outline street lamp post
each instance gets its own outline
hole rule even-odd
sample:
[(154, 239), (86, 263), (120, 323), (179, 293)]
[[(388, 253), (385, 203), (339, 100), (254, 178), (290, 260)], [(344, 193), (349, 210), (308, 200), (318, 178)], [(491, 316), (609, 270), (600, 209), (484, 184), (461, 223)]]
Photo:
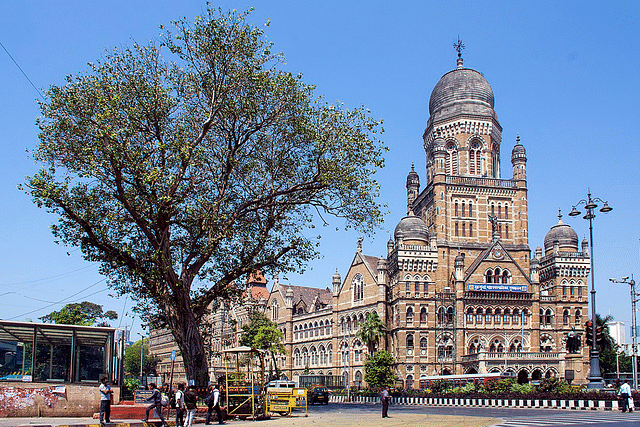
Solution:
[(601, 374), (599, 359), (599, 352), (597, 348), (597, 337), (596, 333), (597, 329), (596, 320), (596, 299), (594, 263), (593, 250), (593, 228), (592, 221), (595, 216), (594, 210), (599, 206), (595, 202), (604, 203), (599, 212), (607, 213), (613, 210), (606, 201), (596, 197), (592, 197), (589, 189), (587, 199), (583, 199), (573, 206), (569, 216), (576, 216), (582, 213), (575, 208), (583, 204), (587, 213), (582, 218), (589, 221), (590, 243), (591, 282), (591, 311), (592, 333), (593, 344), (590, 353), (590, 368), (588, 388), (599, 389), (603, 389), (603, 382)]
[(614, 283), (625, 283), (630, 285), (632, 309), (632, 362), (633, 384), (634, 389), (638, 389), (637, 355), (637, 341), (636, 318), (636, 302), (640, 301), (640, 294), (636, 292), (635, 285), (635, 281), (632, 277), (629, 281), (629, 277), (623, 277), (621, 281), (614, 278), (608, 279)]
[(143, 377), (143, 364), (144, 344), (144, 335), (140, 333), (137, 334), (141, 337), (140, 356), (140, 378), (141, 384), (142, 386), (144, 382)]

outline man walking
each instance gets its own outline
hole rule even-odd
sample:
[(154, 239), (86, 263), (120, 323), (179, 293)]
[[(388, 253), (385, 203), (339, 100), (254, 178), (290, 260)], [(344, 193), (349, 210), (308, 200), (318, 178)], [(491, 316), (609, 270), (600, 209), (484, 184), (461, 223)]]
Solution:
[(178, 385), (178, 389), (175, 395), (176, 409), (176, 427), (182, 427), (184, 423), (184, 413), (185, 409), (184, 402), (184, 391), (185, 385), (182, 383)]
[(629, 383), (628, 385), (628, 380), (625, 380), (623, 385), (621, 386), (619, 391), (618, 394), (622, 400), (622, 412), (627, 412), (629, 400), (629, 398), (631, 395), (631, 389)]
[(162, 423), (163, 426), (167, 426), (167, 425), (162, 414), (162, 396), (161, 392), (157, 389), (155, 383), (150, 383), (149, 387), (152, 391), (152, 395), (145, 400), (152, 402), (147, 408), (146, 411), (145, 418), (141, 420), (144, 422), (148, 421), (149, 417), (149, 412), (154, 409)]
[(197, 405), (197, 397), (195, 393), (195, 386), (189, 386), (186, 391), (184, 397), (185, 404), (186, 410), (186, 417), (184, 427), (192, 427), (193, 422), (196, 412), (197, 408), (196, 403)]
[(386, 386), (381, 393), (382, 414), (382, 418), (388, 418), (388, 408), (390, 399), (390, 395), (389, 388), (390, 387)]
[(105, 422), (110, 424), (110, 410), (111, 402), (113, 391), (108, 383), (108, 377), (102, 377), (101, 383), (99, 387), (100, 397), (100, 413), (99, 420), (101, 425), (104, 425)]

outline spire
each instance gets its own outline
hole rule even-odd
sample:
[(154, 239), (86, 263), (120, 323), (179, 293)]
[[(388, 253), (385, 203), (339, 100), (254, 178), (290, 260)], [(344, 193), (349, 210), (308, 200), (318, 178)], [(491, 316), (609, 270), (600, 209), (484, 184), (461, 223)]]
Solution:
[(456, 50), (458, 54), (457, 63), (457, 69), (459, 69), (463, 68), (462, 50), (466, 48), (462, 41), (458, 36), (457, 42), (454, 42), (453, 46), (455, 50)]

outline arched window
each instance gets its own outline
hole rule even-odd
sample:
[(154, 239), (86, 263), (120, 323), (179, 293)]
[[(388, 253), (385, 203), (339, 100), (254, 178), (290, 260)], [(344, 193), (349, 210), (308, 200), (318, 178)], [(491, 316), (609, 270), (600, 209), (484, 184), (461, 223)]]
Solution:
[(452, 307), (449, 307), (447, 310), (447, 323), (453, 323), (454, 317), (454, 312)]
[(462, 217), (465, 217), (466, 215), (466, 206), (464, 201), (462, 201)]
[(420, 311), (420, 323), (424, 323), (427, 322), (427, 309), (424, 307), (422, 307)]
[(485, 322), (488, 324), (490, 324), (492, 320), (492, 308), (491, 310), (490, 308), (486, 310), (485, 317)]
[(476, 312), (476, 322), (477, 324), (481, 324), (483, 319), (483, 310), (482, 308), (478, 308)]
[(525, 309), (523, 309), (522, 316), (522, 320), (524, 325), (526, 325), (528, 324), (528, 320), (529, 316), (528, 311)]
[(422, 337), (420, 340), (420, 347), (421, 355), (427, 355), (428, 347), (427, 337)]
[(494, 321), (497, 325), (498, 324), (501, 322), (501, 311), (500, 309), (496, 309), (494, 315)]
[(413, 309), (412, 307), (408, 307), (406, 313), (406, 321), (407, 325), (412, 325), (413, 323), (413, 318), (414, 316)]
[(472, 308), (468, 308), (466, 316), (466, 320), (469, 324), (473, 322), (473, 310)]
[(486, 283), (493, 283), (493, 272), (492, 270), (488, 270), (486, 273)]
[(445, 323), (446, 319), (446, 314), (445, 309), (444, 307), (440, 307), (438, 310), (437, 319), (438, 319), (438, 323), (441, 324)]
[(318, 363), (318, 357), (317, 352), (315, 346), (312, 346), (310, 350), (311, 357), (310, 359), (311, 365), (317, 365)]
[(363, 299), (363, 288), (364, 284), (363, 282), (363, 278), (361, 274), (356, 274), (352, 280), (353, 298), (354, 301), (359, 301)]
[(301, 366), (301, 362), (300, 351), (301, 350), (297, 349), (294, 352), (294, 364), (297, 366)]
[(502, 274), (502, 283), (505, 284), (509, 283), (509, 275), (508, 271), (504, 270)]
[(327, 348), (327, 352), (328, 364), (332, 364), (333, 363), (332, 354), (332, 346), (330, 343)]
[(564, 325), (568, 325), (569, 323), (569, 311), (570, 310), (566, 309), (563, 312), (563, 323)]
[(272, 307), (272, 319), (273, 321), (277, 321), (279, 317), (279, 307), (277, 301), (274, 301)]
[(575, 316), (575, 325), (580, 325), (581, 323), (581, 311), (580, 309), (576, 309)]
[(413, 387), (414, 378), (413, 375), (409, 374), (408, 376), (407, 374), (406, 385), (406, 389), (412, 389)]
[(473, 223), (469, 223), (469, 236), (472, 237), (473, 237)]
[(504, 312), (503, 321), (506, 325), (507, 324), (510, 322), (510, 311), (509, 309), (505, 309)]
[(519, 311), (518, 309), (514, 309), (512, 315), (512, 323), (514, 324), (518, 324), (520, 320), (520, 316)]
[(407, 334), (406, 339), (407, 354), (410, 355), (414, 354), (413, 353), (414, 343), (414, 339), (413, 334)]
[(504, 211), (504, 218), (507, 219), (508, 219), (508, 214), (509, 216), (508, 209), (509, 208), (508, 204), (505, 204)]
[(321, 365), (326, 365), (327, 363), (327, 358), (326, 351), (324, 346), (320, 346), (319, 348), (320, 362)]
[(457, 148), (455, 143), (450, 142), (445, 147), (446, 151), (445, 160), (446, 173), (449, 175), (458, 175), (458, 153)]
[(481, 175), (482, 172), (481, 167), (481, 150), (482, 146), (479, 141), (474, 141), (470, 144), (469, 153), (469, 174), (474, 175)]
[(458, 217), (458, 201), (455, 201), (454, 206), (454, 216)]
[(553, 317), (551, 309), (547, 309), (545, 313), (545, 324), (547, 325), (551, 325)]
[(470, 201), (469, 204), (469, 217), (473, 217), (473, 202)]

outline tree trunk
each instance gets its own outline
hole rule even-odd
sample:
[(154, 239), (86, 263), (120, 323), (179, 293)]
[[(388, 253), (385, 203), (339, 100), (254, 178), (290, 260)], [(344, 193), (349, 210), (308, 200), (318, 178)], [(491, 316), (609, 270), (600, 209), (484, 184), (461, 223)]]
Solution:
[(204, 341), (200, 331), (200, 322), (194, 317), (192, 312), (186, 311), (173, 316), (167, 315), (167, 322), (182, 354), (187, 380), (193, 380), (196, 387), (207, 387), (209, 384), (208, 362), (204, 346)]

